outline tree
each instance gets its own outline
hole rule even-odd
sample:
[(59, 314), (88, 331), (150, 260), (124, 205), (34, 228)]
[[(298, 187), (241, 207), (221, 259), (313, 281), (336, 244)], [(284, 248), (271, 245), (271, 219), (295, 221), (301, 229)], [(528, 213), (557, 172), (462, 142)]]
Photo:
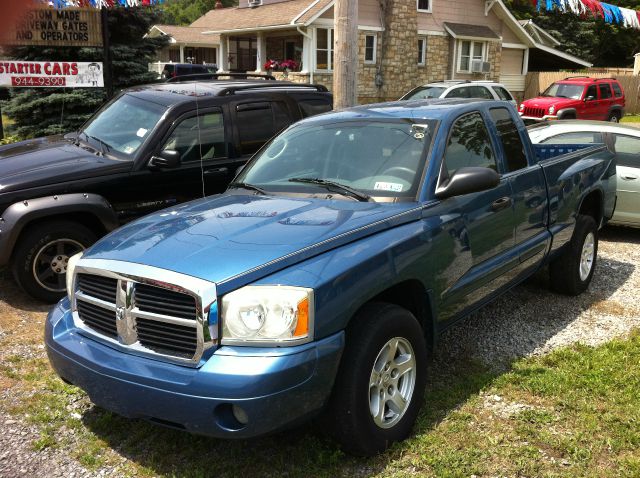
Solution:
[[(216, 0), (167, 0), (160, 6), (162, 13), (161, 22), (166, 24), (181, 25), (189, 25), (209, 11), (215, 9)], [(227, 7), (238, 5), (238, 0), (222, 0), (222, 6)]]
[[(518, 19), (527, 19), (532, 18), (536, 24), (546, 30), (561, 42), (561, 50), (591, 62), (596, 66), (613, 66), (622, 67), (632, 65), (634, 54), (640, 51), (640, 31), (618, 25), (605, 23), (601, 18), (595, 19), (589, 15), (583, 18), (570, 13), (563, 13), (559, 11), (548, 11), (541, 9), (539, 13), (529, 0), (506, 0), (506, 4)], [(607, 0), (610, 4), (635, 10), (640, 10), (640, 0)]]
[[(74, 89), (58, 88), (27, 89), (16, 88), (11, 91), (11, 98), (2, 111), (15, 122), (12, 133), (23, 138), (63, 133), (76, 130), (106, 100), (104, 90), (95, 88), (78, 88)], [(166, 37), (150, 38), (142, 38), (152, 25), (157, 22), (157, 10), (147, 7), (116, 7), (108, 10), (108, 28), (110, 36), (113, 79), (116, 90), (138, 84), (148, 83), (156, 79), (156, 74), (148, 72), (148, 63), (152, 61), (157, 50), (167, 44)], [(32, 61), (103, 61), (102, 49), (70, 47), (60, 48), (28, 47), (15, 47), (10, 53), (13, 59)]]

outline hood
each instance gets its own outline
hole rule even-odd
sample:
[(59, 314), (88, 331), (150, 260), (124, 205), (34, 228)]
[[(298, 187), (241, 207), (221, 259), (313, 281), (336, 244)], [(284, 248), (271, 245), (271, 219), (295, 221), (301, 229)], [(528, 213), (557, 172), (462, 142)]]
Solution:
[(522, 103), (527, 107), (534, 108), (542, 108), (547, 109), (553, 105), (557, 106), (564, 104), (574, 103), (580, 101), (571, 98), (551, 97), (545, 97), (539, 96), (534, 98), (526, 100)]
[(365, 236), (419, 218), (421, 210), (416, 203), (380, 203), (269, 196), (256, 196), (232, 193), (225, 194), (191, 202), (147, 216), (129, 224), (105, 237), (85, 252), (84, 258), (117, 260), (144, 264), (183, 273), (220, 284), (250, 272), (248, 280), (252, 281), (322, 252)]
[(97, 156), (93, 149), (75, 145), (61, 136), (51, 136), (11, 144), (0, 147), (0, 191), (4, 193), (20, 189), (26, 189), (46, 184), (71, 181), (92, 175), (92, 171), (116, 163), (122, 164), (123, 162)]

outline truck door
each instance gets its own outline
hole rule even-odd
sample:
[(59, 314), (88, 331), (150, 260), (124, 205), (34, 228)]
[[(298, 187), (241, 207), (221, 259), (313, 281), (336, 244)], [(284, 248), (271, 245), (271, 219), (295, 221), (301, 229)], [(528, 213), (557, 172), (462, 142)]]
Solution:
[[(463, 243), (463, 250), (459, 252), (456, 269), (449, 277), (449, 283), (442, 294), (441, 312), (444, 317), (454, 318), (488, 298), (494, 292), (501, 287), (503, 276), (517, 264), (517, 258), (512, 257), (514, 242), (514, 218), (511, 185), (508, 178), (502, 177), (499, 186), (489, 190), (450, 198), (445, 200), (451, 202), (445, 207), (458, 217), (455, 233), (459, 242)], [(496, 145), (492, 142), (483, 117), (478, 111), (462, 115), (456, 120), (451, 128), (445, 152), (443, 169), (445, 167), (449, 178), (461, 167), (486, 167), (501, 172), (496, 155)]]
[(541, 168), (535, 165), (529, 166), (525, 146), (529, 142), (523, 141), (522, 137), (527, 134), (526, 130), (518, 128), (509, 110), (502, 108), (490, 108), (491, 126), (495, 129), (502, 151), (504, 173), (503, 178), (507, 179), (511, 186), (513, 203), (515, 244), (514, 255), (518, 257), (518, 262), (515, 268), (510, 271), (505, 275), (504, 279), (510, 281), (516, 280), (520, 274), (528, 273), (533, 268), (539, 266), (549, 245), (550, 235), (547, 229), (547, 195), (544, 174)]

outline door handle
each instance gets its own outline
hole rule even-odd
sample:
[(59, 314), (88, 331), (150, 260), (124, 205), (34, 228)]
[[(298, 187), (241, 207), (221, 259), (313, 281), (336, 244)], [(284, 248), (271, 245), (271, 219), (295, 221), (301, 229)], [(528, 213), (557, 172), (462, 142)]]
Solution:
[(495, 212), (510, 207), (512, 201), (510, 197), (503, 197), (496, 200), (491, 203), (491, 210)]
[(624, 180), (634, 180), (638, 179), (638, 177), (633, 175), (623, 175), (620, 177)]
[(218, 168), (213, 168), (205, 169), (204, 172), (205, 175), (213, 174), (226, 173), (228, 172), (228, 168), (226, 167), (222, 167)]

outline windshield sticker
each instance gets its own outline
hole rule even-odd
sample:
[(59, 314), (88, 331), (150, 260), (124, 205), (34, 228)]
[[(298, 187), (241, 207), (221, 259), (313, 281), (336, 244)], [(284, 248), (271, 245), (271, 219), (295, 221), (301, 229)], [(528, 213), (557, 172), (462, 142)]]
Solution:
[(130, 154), (134, 152), (136, 148), (135, 148), (131, 146), (125, 146), (123, 152), (127, 154)]
[(137, 136), (141, 138), (145, 136), (148, 131), (147, 129), (143, 128), (139, 128), (136, 134), (137, 134)]
[(374, 186), (374, 190), (388, 191), (395, 192), (401, 192), (403, 189), (403, 185), (398, 183), (382, 182), (376, 182)]
[(425, 136), (428, 132), (429, 126), (425, 124), (413, 124), (412, 127), (412, 132), (415, 139), (419, 139), (420, 140), (425, 138)]

